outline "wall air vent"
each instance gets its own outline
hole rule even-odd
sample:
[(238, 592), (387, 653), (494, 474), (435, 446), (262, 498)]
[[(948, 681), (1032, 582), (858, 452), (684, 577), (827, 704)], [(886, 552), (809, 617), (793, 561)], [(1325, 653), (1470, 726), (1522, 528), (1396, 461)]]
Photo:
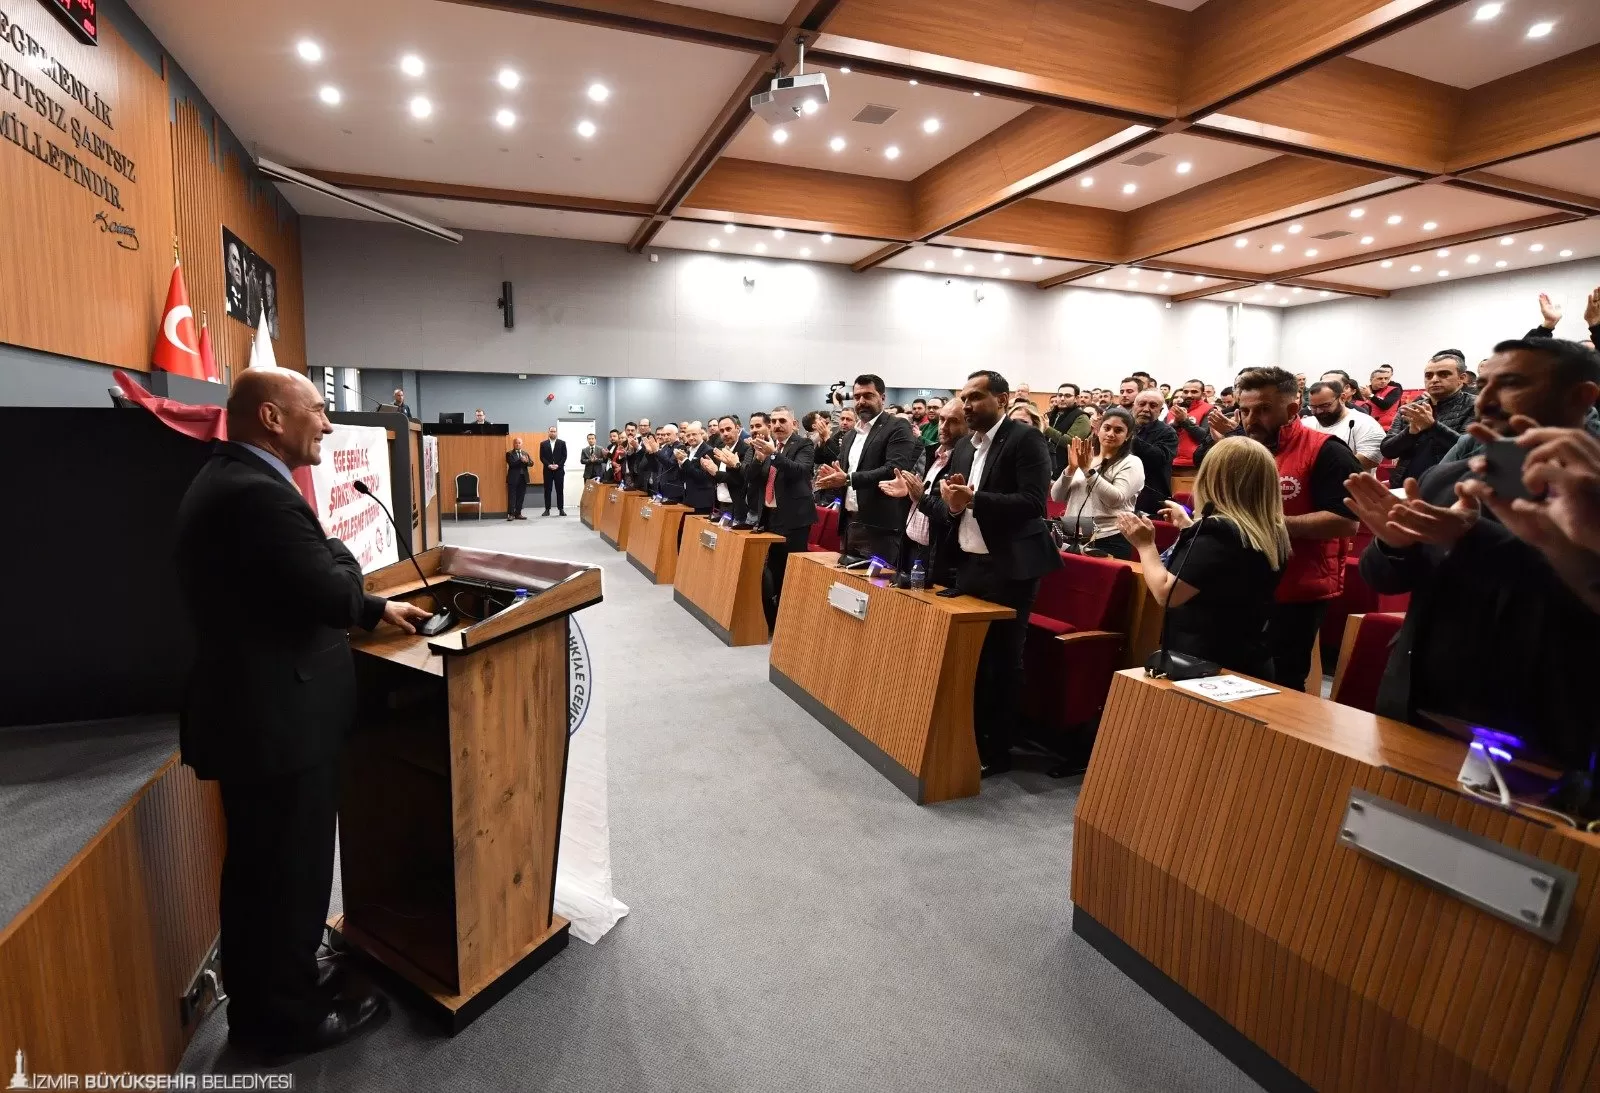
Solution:
[(898, 113), (898, 108), (870, 104), (865, 106), (853, 117), (852, 121), (865, 124), (881, 125)]
[(1351, 231), (1345, 230), (1335, 230), (1313, 236), (1310, 238), (1326, 241), (1343, 238), (1355, 234)]
[(1137, 167), (1144, 167), (1167, 157), (1164, 153), (1145, 151), (1136, 154), (1122, 161), (1122, 164)]

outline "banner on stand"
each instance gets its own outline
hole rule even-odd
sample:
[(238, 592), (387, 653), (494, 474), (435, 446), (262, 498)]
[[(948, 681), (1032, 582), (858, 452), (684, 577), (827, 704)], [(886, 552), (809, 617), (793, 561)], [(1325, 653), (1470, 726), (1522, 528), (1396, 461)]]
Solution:
[(385, 428), (335, 424), (331, 433), (322, 437), (322, 462), (311, 469), (315, 490), (317, 515), (327, 535), (342, 540), (360, 564), (365, 573), (400, 560), (394, 530), (376, 501), (354, 490), (353, 481), (364, 481), (374, 496), (387, 502), (391, 495), (388, 438)]
[(439, 453), (438, 436), (423, 435), (423, 464), (424, 508), (431, 504), (437, 493), (439, 465)]

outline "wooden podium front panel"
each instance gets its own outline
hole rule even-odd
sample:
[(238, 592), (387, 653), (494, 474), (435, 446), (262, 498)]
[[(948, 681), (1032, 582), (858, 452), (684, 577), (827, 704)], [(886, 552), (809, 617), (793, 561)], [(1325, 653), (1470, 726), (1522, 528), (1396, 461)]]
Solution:
[(594, 530), (597, 526), (597, 518), (598, 506), (604, 503), (607, 495), (617, 487), (613, 485), (603, 484), (595, 480), (586, 480), (580, 502), (580, 520), (584, 525)]
[(627, 551), (632, 564), (657, 584), (672, 584), (675, 578), (679, 553), (678, 536), (683, 520), (693, 510), (681, 504), (657, 504), (652, 502), (640, 505), (630, 526)]
[[(1464, 744), (1290, 690), (1226, 705), (1208, 702), (1131, 671), (1115, 677), (1077, 807), (1072, 870), (1075, 929), (1112, 955), (1122, 945), (1170, 981), (1146, 980), (1174, 993), (1173, 1009), (1200, 1004), (1242, 1038), (1236, 1062), (1260, 1052), (1265, 1064), (1323, 1091), (1592, 1090), (1600, 1005), (1592, 989), (1600, 951), (1600, 839), (1491, 807), (1455, 790)], [(1580, 882), (1563, 936), (1555, 945), (1337, 842), (1351, 788), (1362, 788), (1451, 825), (1575, 871)]]
[(648, 496), (641, 491), (614, 489), (605, 498), (600, 507), (597, 526), (601, 537), (617, 550), (626, 551), (633, 517), (639, 505), (648, 500)]
[[(913, 592), (835, 568), (838, 555), (827, 551), (790, 554), (770, 659), (773, 680), (918, 803), (930, 803), (979, 793), (980, 769), (973, 727), (973, 691), (977, 663), (990, 621), (1014, 617), (1012, 610), (970, 597), (939, 598), (931, 591)], [(842, 584), (868, 596), (867, 616), (861, 620), (831, 605), (827, 596), (833, 584)], [(875, 663), (896, 670), (893, 687), (877, 685)]]
[[(762, 602), (762, 574), (770, 544), (782, 542), (782, 537), (772, 534), (732, 530), (719, 526), (708, 516), (689, 516), (684, 519), (683, 539), (677, 562), (674, 598), (726, 643), (733, 646), (764, 644), (769, 638)], [(713, 540), (710, 546), (705, 543), (707, 535)]]

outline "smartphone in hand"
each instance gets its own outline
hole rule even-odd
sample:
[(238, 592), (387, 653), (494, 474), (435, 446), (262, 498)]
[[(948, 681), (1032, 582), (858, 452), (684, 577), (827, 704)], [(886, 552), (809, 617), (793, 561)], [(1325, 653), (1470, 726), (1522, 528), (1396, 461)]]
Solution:
[(1523, 483), (1523, 466), (1528, 451), (1513, 438), (1502, 438), (1486, 444), (1484, 455), (1487, 465), (1481, 477), (1494, 491), (1499, 498), (1508, 501), (1519, 499), (1535, 499)]

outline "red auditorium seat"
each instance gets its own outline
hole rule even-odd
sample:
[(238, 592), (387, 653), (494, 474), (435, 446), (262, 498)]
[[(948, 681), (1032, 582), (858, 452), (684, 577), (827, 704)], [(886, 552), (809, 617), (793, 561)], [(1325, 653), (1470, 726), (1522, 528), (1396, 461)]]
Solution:
[(1176, 525), (1167, 520), (1152, 520), (1155, 542), (1158, 551), (1164, 552), (1177, 541), (1179, 530)]
[(808, 551), (820, 551), (828, 549), (822, 545), (822, 538), (825, 532), (828, 518), (832, 512), (831, 508), (818, 505), (816, 509), (816, 522), (811, 526), (808, 541)]
[(1344, 643), (1341, 647), (1331, 695), (1334, 701), (1369, 712), (1375, 712), (1378, 690), (1389, 656), (1391, 647), (1404, 619), (1404, 614), (1382, 612), (1350, 615), (1345, 631)]
[(1356, 537), (1359, 547), (1352, 550), (1346, 558), (1343, 588), (1339, 596), (1330, 602), (1320, 632), (1322, 650), (1341, 650), (1348, 618), (1355, 615), (1376, 612), (1396, 612), (1403, 615), (1409, 606), (1409, 593), (1379, 595), (1364, 582), (1359, 571), (1360, 552), (1372, 536), (1362, 528), (1364, 535)]
[(1064, 567), (1043, 578), (1031, 615), (1025, 650), (1026, 680), (1023, 710), (1034, 724), (1056, 734), (1094, 721), (1102, 710), (1123, 646), (1132, 569), (1121, 561), (1063, 554)]
[(839, 530), (840, 514), (839, 510), (831, 506), (819, 508), (818, 524), (814, 526), (815, 542), (813, 549), (835, 552), (840, 550)]
[(1051, 519), (1057, 519), (1064, 515), (1066, 510), (1066, 503), (1052, 500), (1047, 500), (1047, 516)]

